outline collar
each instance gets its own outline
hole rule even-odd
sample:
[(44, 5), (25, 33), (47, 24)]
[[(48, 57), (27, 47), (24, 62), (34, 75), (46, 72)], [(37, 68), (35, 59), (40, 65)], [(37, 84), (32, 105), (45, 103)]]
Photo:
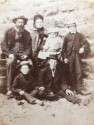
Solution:
[(35, 27), (34, 26), (32, 30), (39, 32), (39, 33), (44, 32), (44, 27), (43, 27), (39, 29), (38, 29)]

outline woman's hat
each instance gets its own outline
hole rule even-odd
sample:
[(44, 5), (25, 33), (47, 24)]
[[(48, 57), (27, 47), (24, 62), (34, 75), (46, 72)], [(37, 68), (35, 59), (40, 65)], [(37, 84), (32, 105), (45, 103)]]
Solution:
[(35, 15), (33, 19), (34, 20), (34, 24), (37, 19), (41, 19), (44, 20), (43, 16), (39, 14)]
[(47, 34), (52, 33), (58, 33), (59, 31), (59, 29), (54, 27), (55, 28), (50, 28), (47, 30)]

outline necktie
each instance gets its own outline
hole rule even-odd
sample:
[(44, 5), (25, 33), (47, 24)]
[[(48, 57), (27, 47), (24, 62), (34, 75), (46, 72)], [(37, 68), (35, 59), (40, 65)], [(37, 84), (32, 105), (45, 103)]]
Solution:
[(54, 78), (55, 71), (54, 67), (52, 70), (52, 75)]

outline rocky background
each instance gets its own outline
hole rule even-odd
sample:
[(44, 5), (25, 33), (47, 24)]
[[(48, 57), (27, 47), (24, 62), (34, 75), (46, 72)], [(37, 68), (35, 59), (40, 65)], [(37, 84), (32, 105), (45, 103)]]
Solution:
[[(77, 95), (86, 100), (88, 105), (84, 106), (73, 105), (65, 99), (62, 99), (56, 102), (53, 102), (45, 101), (45, 105), (42, 107), (38, 105), (29, 105), (26, 101), (24, 105), (22, 105), (18, 106), (18, 102), (14, 99), (7, 100), (6, 96), (1, 94), (0, 95), (0, 125), (27, 125), (25, 124), (34, 125), (86, 125), (94, 125), (94, 94), (93, 96), (94, 90), (94, 0), (0, 0), (0, 41), (1, 41), (4, 31), (8, 28), (12, 26), (13, 26), (12, 20), (14, 16), (21, 15), (25, 15), (29, 20), (26, 29), (31, 30), (33, 22), (32, 21), (33, 16), (38, 13), (43, 15), (45, 20), (44, 19), (45, 24), (44, 24), (46, 28), (55, 26), (56, 27), (60, 28), (60, 34), (61, 36), (65, 36), (68, 31), (66, 27), (66, 24), (72, 22), (70, 21), (74, 21), (77, 23), (77, 27), (78, 31), (84, 34), (89, 42), (91, 47), (91, 53), (88, 58), (83, 60), (84, 64), (83, 68), (85, 73), (86, 77), (83, 78), (83, 80), (86, 85), (92, 92), (92, 94), (88, 96), (85, 96)], [(4, 79), (0, 77), (0, 86), (2, 83), (2, 79)], [(1, 61), (0, 66), (2, 66), (3, 61)], [(0, 67), (0, 71), (2, 70)], [(5, 67), (4, 65), (3, 70)]]

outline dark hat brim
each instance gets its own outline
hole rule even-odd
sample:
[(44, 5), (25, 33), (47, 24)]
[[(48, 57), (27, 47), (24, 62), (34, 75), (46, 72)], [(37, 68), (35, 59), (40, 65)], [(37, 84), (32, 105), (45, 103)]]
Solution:
[(54, 58), (47, 57), (47, 59), (59, 60), (60, 59)]
[(68, 29), (70, 27), (76, 27), (78, 25), (75, 23), (71, 23), (73, 24), (67, 24)]
[(49, 59), (59, 60), (57, 55), (49, 55), (51, 56), (47, 57)]
[(14, 23), (16, 23), (17, 19), (23, 19), (24, 21), (24, 23), (26, 26), (28, 19), (22, 16), (20, 16), (15, 18), (11, 21)]

